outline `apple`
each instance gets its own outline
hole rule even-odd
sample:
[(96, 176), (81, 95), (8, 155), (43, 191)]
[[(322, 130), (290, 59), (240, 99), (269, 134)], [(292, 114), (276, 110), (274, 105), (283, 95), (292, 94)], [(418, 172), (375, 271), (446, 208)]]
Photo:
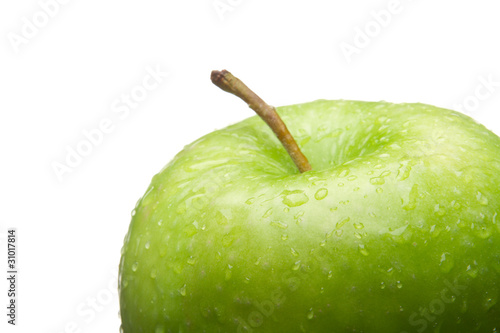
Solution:
[(424, 104), (399, 104), (338, 100), (323, 100), (278, 108), (276, 112), (227, 71), (213, 73), (213, 83), (245, 100), (262, 118), (255, 116), (207, 135), (189, 145), (155, 176), (145, 194), (137, 203), (122, 251), (119, 284), (122, 329), (124, 333), (209, 332), (407, 332), (498, 332), (500, 326), (500, 138), (470, 118), (460, 113)]

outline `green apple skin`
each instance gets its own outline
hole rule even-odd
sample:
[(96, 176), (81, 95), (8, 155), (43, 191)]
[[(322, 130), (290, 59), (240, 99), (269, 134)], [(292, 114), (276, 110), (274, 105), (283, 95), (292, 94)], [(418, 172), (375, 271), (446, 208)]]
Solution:
[(399, 332), (498, 332), (500, 328), (500, 138), (464, 114), (423, 104), (393, 104), (381, 102), (335, 101), (322, 100), (277, 109), (314, 169), (300, 174), (276, 137), (260, 118), (254, 117), (207, 135), (187, 146), (158, 174), (136, 206), (122, 252), (119, 287), (122, 327), (125, 333), (154, 332)]

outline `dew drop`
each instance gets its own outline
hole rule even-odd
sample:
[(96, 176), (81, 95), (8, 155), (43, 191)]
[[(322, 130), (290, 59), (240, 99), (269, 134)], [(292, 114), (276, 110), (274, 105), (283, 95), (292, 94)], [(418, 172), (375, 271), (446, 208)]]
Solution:
[(155, 268), (153, 268), (150, 274), (150, 277), (153, 279), (155, 279), (157, 275), (157, 272)]
[(384, 290), (386, 286), (384, 282), (381, 282), (380, 288), (383, 290), (383, 288)]
[(269, 223), (271, 224), (269, 225), (283, 229), (287, 229), (288, 227), (289, 226), (285, 223), (280, 221), (273, 221)]
[(179, 290), (180, 295), (185, 296), (186, 296), (186, 284), (184, 284)]
[(297, 270), (301, 267), (301, 261), (299, 260), (297, 261), (296, 261), (292, 267), (292, 270), (296, 271)]
[(485, 206), (488, 205), (488, 198), (482, 194), (482, 193), (478, 191), (476, 195), (476, 197), (478, 201), (480, 204)]
[(195, 257), (191, 256), (187, 259), (187, 263), (190, 265), (195, 265), (197, 261), (197, 259)]
[(374, 177), (370, 179), (370, 183), (373, 185), (381, 185), (385, 184), (385, 181), (383, 177)]
[(410, 176), (411, 168), (407, 163), (401, 163), (396, 178), (398, 181), (402, 181), (406, 179)]
[(302, 205), (308, 202), (309, 200), (308, 196), (303, 192), (305, 191), (298, 190), (290, 191), (286, 190), (281, 193), (283, 197), (283, 203), (288, 206), (291, 207), (297, 207)]
[(299, 254), (295, 249), (291, 248), (291, 254), (296, 257), (300, 256), (299, 255)]
[(136, 209), (133, 209), (131, 213), (131, 215), (133, 218), (136, 214)]
[(150, 242), (148, 241), (145, 245), (145, 249), (149, 249), (150, 247)]
[(339, 178), (343, 178), (347, 176), (348, 175), (350, 171), (347, 169), (345, 169), (341, 171), (338, 176)]
[(266, 218), (272, 215), (273, 211), (273, 209), (271, 208), (269, 208), (262, 217), (265, 218)]
[(383, 192), (383, 189), (379, 187), (379, 188), (376, 189), (376, 192), (380, 194)]
[(282, 234), (281, 237), (282, 240), (284, 241), (288, 239), (288, 235), (286, 234)]
[(368, 256), (369, 254), (369, 253), (363, 244), (360, 244), (358, 247), (359, 252), (364, 256)]
[(487, 227), (481, 226), (476, 233), (478, 237), (479, 237), (482, 239), (489, 239), (487, 238), (491, 237), (492, 233), (491, 229)]
[(336, 223), (336, 228), (339, 229), (343, 227), (346, 223), (350, 221), (350, 217), (347, 217), (342, 219)]
[(476, 278), (478, 274), (478, 269), (475, 267), (471, 267), (471, 265), (468, 265), (466, 271), (469, 276), (473, 278)]
[(327, 277), (329, 280), (333, 277), (333, 272), (331, 271), (329, 271)]
[(441, 255), (440, 266), (440, 268), (443, 273), (447, 273), (451, 271), (451, 270), (454, 266), (454, 261), (450, 254), (446, 252)]
[(315, 197), (316, 200), (321, 200), (325, 198), (328, 194), (328, 190), (325, 188), (321, 188), (316, 192)]
[(497, 297), (491, 298), (493, 297), (487, 297), (484, 303), (484, 307), (486, 311), (489, 311), (492, 307), (496, 305), (498, 301), (498, 299)]
[(135, 272), (137, 271), (139, 263), (138, 265), (138, 262), (134, 262), (132, 266), (131, 267), (132, 271)]
[(362, 235), (361, 234), (356, 232), (355, 234), (354, 232), (354, 234), (357, 239), (361, 239), (362, 237)]
[(349, 181), (353, 181), (357, 179), (357, 176), (353, 175), (350, 176), (346, 179)]
[(249, 205), (253, 204), (255, 202), (255, 198), (253, 197), (245, 201), (246, 204)]
[(359, 229), (358, 230), (365, 228), (364, 227), (363, 223), (355, 223), (353, 224), (355, 228), (355, 229)]
[(230, 269), (226, 269), (225, 274), (225, 280), (228, 281), (231, 279), (232, 275), (232, 271)]
[(311, 309), (313, 308), (311, 308), (307, 315), (307, 317), (309, 320), (313, 319), (314, 315), (314, 311)]
[(163, 221), (160, 219), (157, 224), (159, 225), (157, 226), (162, 226)]
[(403, 285), (400, 281), (397, 281), (397, 285), (396, 285), (398, 289), (400, 289), (404, 286)]

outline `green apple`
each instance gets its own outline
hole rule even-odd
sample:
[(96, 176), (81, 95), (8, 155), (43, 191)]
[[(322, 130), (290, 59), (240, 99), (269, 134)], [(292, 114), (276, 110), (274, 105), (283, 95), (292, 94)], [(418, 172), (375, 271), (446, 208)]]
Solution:
[(278, 112), (313, 169), (300, 173), (278, 139), (262, 120), (256, 116), (205, 136), (189, 145), (152, 179), (151, 184), (136, 206), (122, 252), (119, 286), (122, 328), (125, 333), (156, 332), (408, 332), (498, 332), (500, 328), (500, 138), (467, 116), (453, 111), (422, 104), (320, 100), (314, 102), (277, 108)]

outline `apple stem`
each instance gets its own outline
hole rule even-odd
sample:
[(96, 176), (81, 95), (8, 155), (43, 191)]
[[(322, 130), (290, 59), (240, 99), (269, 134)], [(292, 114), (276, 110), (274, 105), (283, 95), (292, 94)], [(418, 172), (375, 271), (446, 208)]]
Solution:
[(311, 166), (306, 157), (302, 152), (281, 118), (276, 111), (276, 109), (266, 103), (240, 80), (226, 70), (218, 71), (214, 70), (211, 74), (211, 81), (221, 89), (234, 95), (240, 98), (247, 103), (249, 107), (255, 111), (267, 124), (271, 128), (286, 150), (301, 173), (311, 170)]

